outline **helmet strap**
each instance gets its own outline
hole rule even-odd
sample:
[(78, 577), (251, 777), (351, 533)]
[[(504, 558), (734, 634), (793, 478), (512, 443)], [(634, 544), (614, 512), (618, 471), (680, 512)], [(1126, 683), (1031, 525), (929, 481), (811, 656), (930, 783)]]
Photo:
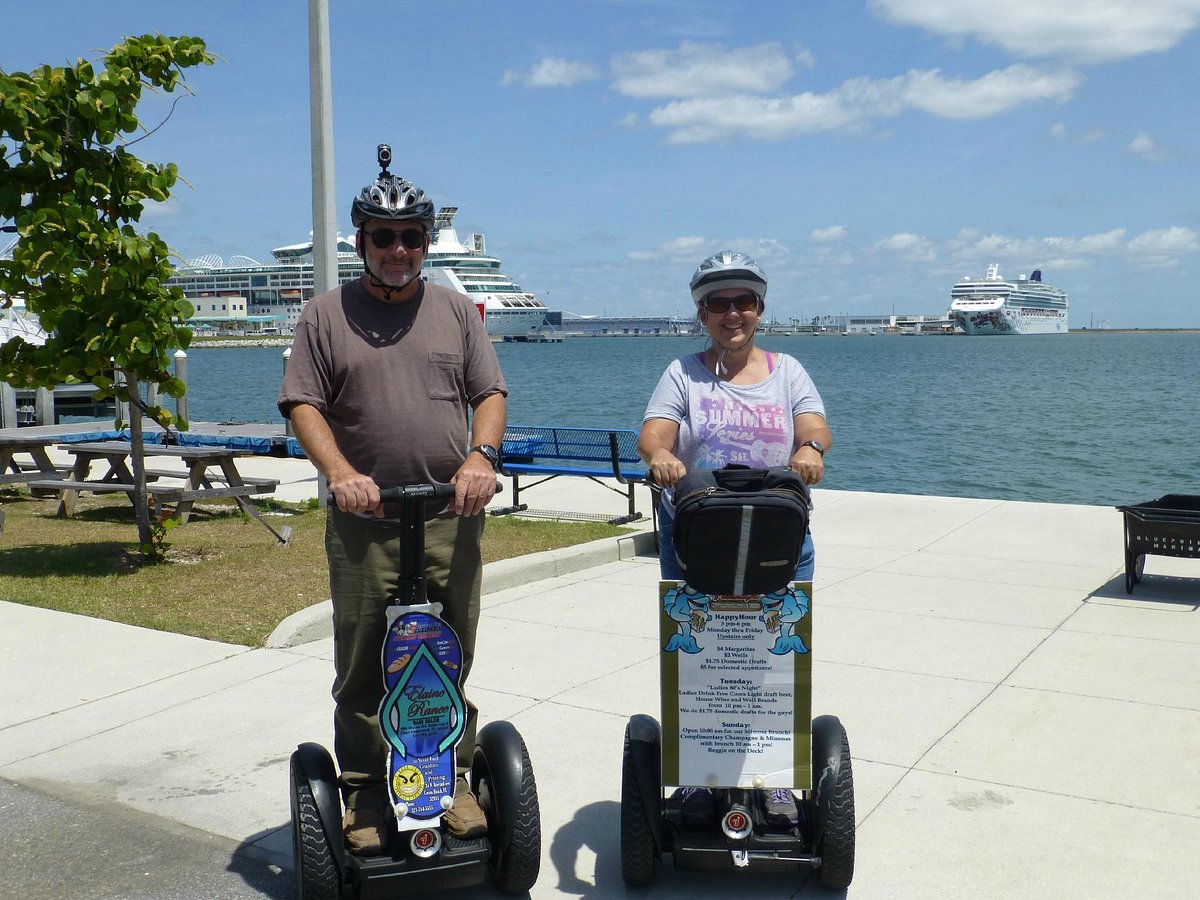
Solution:
[(711, 344), (717, 352), (717, 357), (714, 368), (716, 374), (720, 377), (726, 376), (730, 373), (724, 361), (727, 354), (738, 355), (746, 351), (747, 355), (747, 360), (754, 345), (754, 335), (752, 334), (744, 347), (737, 350), (733, 350), (710, 336)]

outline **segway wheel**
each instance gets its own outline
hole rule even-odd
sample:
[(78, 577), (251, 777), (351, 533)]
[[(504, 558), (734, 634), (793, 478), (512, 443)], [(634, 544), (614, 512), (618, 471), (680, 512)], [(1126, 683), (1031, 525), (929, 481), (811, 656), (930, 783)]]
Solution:
[(540, 870), (541, 848), (540, 811), (534, 774), (526, 746), (516, 729), (507, 722), (498, 721), (489, 724), (480, 731), (472, 768), (473, 786), (486, 817), (493, 851), (490, 866), (493, 879), (498, 889), (504, 894), (522, 894), (530, 890), (536, 882)]
[(338, 866), (321, 820), (320, 812), (311, 786), (303, 774), (297, 771), (297, 762), (293, 759), (290, 771), (293, 842), (297, 896), (302, 900), (340, 900), (341, 886)]
[[(817, 817), (824, 819), (824, 827), (815, 850), (822, 860), (818, 873), (821, 884), (829, 889), (843, 889), (849, 886), (853, 878), (855, 853), (855, 819), (853, 778), (849, 743), (844, 727), (834, 718), (833, 740), (840, 738), (840, 753), (835, 746), (825, 749), (839, 754), (835, 773), (828, 768), (821, 774), (822, 781), (816, 788)], [(818, 748), (814, 746), (814, 761), (826, 758), (818, 755)], [(815, 738), (818, 732), (815, 721), (813, 731)], [(830, 778), (832, 783), (825, 783), (825, 778)]]
[(620, 812), (621, 840), (620, 848), (623, 880), (629, 886), (648, 886), (655, 881), (658, 856), (646, 806), (644, 801), (631, 746), (630, 728), (627, 724), (624, 740), (622, 767), (621, 808)]

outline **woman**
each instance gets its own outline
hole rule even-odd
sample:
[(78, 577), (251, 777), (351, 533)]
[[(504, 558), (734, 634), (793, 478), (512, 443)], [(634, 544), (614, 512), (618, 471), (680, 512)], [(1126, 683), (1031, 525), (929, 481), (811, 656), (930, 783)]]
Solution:
[[(659, 509), (659, 548), (661, 577), (665, 580), (683, 580), (673, 541), (673, 488), (690, 468), (719, 468), (734, 462), (756, 468), (787, 465), (812, 486), (823, 478), (823, 457), (833, 443), (821, 399), (805, 369), (793, 357), (756, 348), (755, 333), (763, 312), (767, 283), (765, 273), (745, 254), (725, 250), (703, 261), (689, 283), (700, 321), (708, 331), (711, 343), (704, 351), (677, 359), (669, 365), (650, 399), (637, 446), (655, 481), (664, 488)], [(704, 825), (712, 819), (715, 798), (707, 788), (684, 787), (679, 791), (684, 825)], [(796, 825), (799, 813), (791, 791), (776, 789), (763, 791), (764, 812), (771, 823)], [(806, 535), (794, 580), (812, 581), (815, 557), (811, 534)]]
[[(637, 446), (655, 481), (664, 488), (659, 510), (660, 569), (663, 580), (683, 579), (675, 554), (672, 532), (674, 509), (672, 488), (690, 468), (718, 468), (733, 462), (756, 468), (787, 465), (812, 486), (822, 480), (824, 455), (833, 444), (821, 398), (804, 368), (791, 356), (762, 350), (755, 345), (755, 332), (763, 312), (768, 279), (753, 259), (741, 253), (725, 250), (703, 261), (691, 279), (691, 291), (700, 321), (708, 331), (711, 343), (703, 352), (679, 358), (669, 365), (649, 401)], [(795, 580), (812, 581), (815, 557), (811, 533), (806, 537)]]

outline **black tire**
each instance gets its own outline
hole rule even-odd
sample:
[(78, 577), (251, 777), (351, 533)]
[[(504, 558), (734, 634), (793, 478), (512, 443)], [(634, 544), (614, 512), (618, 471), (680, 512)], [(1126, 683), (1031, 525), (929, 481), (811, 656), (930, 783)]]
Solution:
[(1144, 573), (1146, 558), (1146, 554), (1139, 554), (1136, 559), (1134, 567), (1133, 580), (1135, 584), (1140, 582)]
[(637, 773), (632, 757), (630, 733), (628, 724), (625, 732), (623, 752), (620, 820), (621, 834), (621, 861), (623, 878), (626, 884), (632, 886), (648, 886), (654, 882), (657, 872), (658, 855), (655, 848), (655, 842)]
[(292, 820), (296, 896), (301, 900), (339, 900), (341, 893), (340, 875), (333, 851), (325, 831), (311, 785), (298, 771), (294, 760), (291, 768)]
[(815, 849), (822, 862), (817, 874), (823, 887), (833, 889), (846, 889), (853, 879), (855, 852), (855, 819), (853, 778), (849, 744), (845, 729), (839, 725), (841, 736), (840, 762), (836, 779), (828, 790), (822, 789), (818, 796), (818, 803), (825, 809), (817, 811), (819, 815), (823, 812), (825, 824), (820, 842)]
[[(516, 731), (511, 729), (512, 741), (504, 752), (520, 753), (519, 785), (514, 785), (513, 797), (503, 796), (503, 788), (498, 791), (492, 775), (492, 763), (477, 745), (473, 768), (474, 788), (488, 821), (489, 834), (493, 836), (493, 855), (489, 864), (494, 882), (501, 893), (520, 894), (528, 892), (536, 882), (540, 871), (541, 849), (540, 811), (534, 774), (526, 746)], [(494, 836), (510, 834), (503, 846), (497, 846), (502, 839)], [(512, 823), (511, 832), (501, 821)]]

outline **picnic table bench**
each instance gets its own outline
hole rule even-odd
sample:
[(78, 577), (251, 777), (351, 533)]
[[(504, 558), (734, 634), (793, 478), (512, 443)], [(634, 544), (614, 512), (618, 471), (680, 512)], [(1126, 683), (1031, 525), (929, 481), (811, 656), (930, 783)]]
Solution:
[[(55, 436), (0, 435), (0, 485), (15, 484), (24, 484), (44, 479), (58, 477), (63, 471), (56, 467), (48, 455), (48, 448), (58, 440)], [(18, 455), (28, 456), (27, 460), (17, 459)]]
[[(496, 515), (528, 510), (528, 505), (521, 502), (521, 492), (560, 476), (585, 477), (625, 497), (628, 504), (628, 514), (614, 517), (600, 516), (613, 524), (624, 524), (645, 518), (636, 509), (635, 486), (645, 480), (647, 469), (637, 453), (637, 431), (626, 429), (509, 425), (506, 430), (500, 450), (499, 473), (512, 478), (512, 505), (491, 511)], [(537, 480), (522, 484), (521, 476), (542, 476)], [(616, 480), (623, 488), (615, 487), (601, 479)], [(589, 514), (575, 514), (576, 517), (591, 518)]]
[[(164, 504), (174, 504), (173, 516), (187, 523), (195, 501), (232, 498), (245, 513), (262, 524), (282, 543), (286, 543), (291, 530), (286, 526), (278, 532), (264, 521), (249, 499), (251, 494), (272, 493), (279, 486), (276, 479), (241, 476), (235, 458), (253, 455), (253, 451), (239, 448), (144, 445), (143, 450), (146, 460), (176, 459), (187, 465), (187, 471), (146, 468), (146, 489), (161, 516)], [(105, 441), (59, 445), (61, 449), (76, 457), (70, 477), (30, 481), (29, 488), (59, 492), (59, 501), (58, 516), (73, 516), (79, 492), (100, 493), (124, 492), (132, 498), (135, 488), (133, 475), (128, 464), (133, 449), (127, 441)], [(98, 479), (89, 479), (92, 462), (107, 462), (108, 470)], [(161, 484), (160, 479), (173, 479), (175, 484)]]

